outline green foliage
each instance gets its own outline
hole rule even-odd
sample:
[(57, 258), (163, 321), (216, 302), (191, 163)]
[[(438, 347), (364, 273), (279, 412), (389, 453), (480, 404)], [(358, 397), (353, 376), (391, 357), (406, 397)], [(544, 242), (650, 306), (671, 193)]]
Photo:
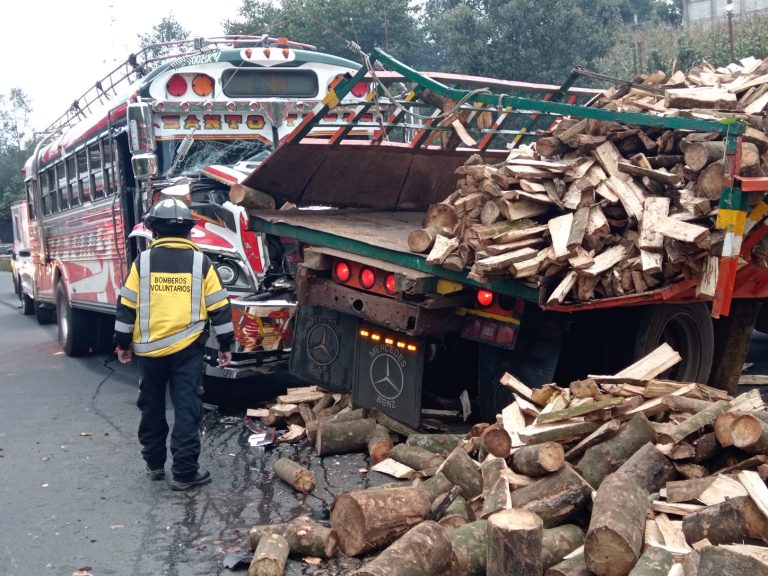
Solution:
[(434, 46), (442, 68), (453, 72), (510, 78), (523, 81), (562, 82), (573, 66), (590, 67), (611, 49), (621, 23), (617, 0), (508, 0), (499, 2), (444, 2), (440, 10), (428, 10), (424, 25)]
[(162, 18), (159, 23), (153, 26), (151, 32), (138, 34), (141, 48), (145, 48), (150, 47), (147, 53), (153, 57), (159, 57), (176, 53), (182, 53), (186, 51), (185, 47), (181, 46), (161, 46), (160, 44), (182, 40), (189, 38), (190, 33), (177, 21), (174, 14), (170, 13), (169, 15)]
[(31, 154), (34, 147), (34, 142), (31, 137), (31, 129), (29, 125), (29, 117), (31, 110), (27, 95), (20, 88), (12, 88), (8, 95), (0, 95), (0, 230), (3, 241), (10, 241), (10, 206), (16, 201), (23, 198), (24, 187), (22, 169), (27, 157)]
[(417, 24), (415, 8), (410, 6), (408, 0), (390, 0), (386, 2), (372, 2), (368, 0), (285, 0), (278, 6), (267, 0), (244, 0), (239, 12), (239, 19), (225, 22), (225, 31), (229, 34), (267, 34), (274, 37), (283, 36), (295, 41), (313, 44), (321, 51), (357, 60), (357, 56), (346, 47), (346, 40), (357, 42), (367, 53), (378, 46), (398, 57), (406, 59), (410, 62), (419, 61), (426, 51), (426, 45)]
[[(687, 71), (704, 59), (716, 67), (728, 65), (730, 59), (727, 23), (712, 26), (699, 27), (686, 31), (667, 25), (658, 25), (640, 29), (624, 28), (610, 53), (597, 64), (602, 72), (627, 79), (639, 73), (647, 73), (659, 69), (669, 73), (678, 70)], [(734, 19), (735, 56), (737, 60), (750, 56), (760, 59), (768, 57), (768, 17), (762, 16)]]

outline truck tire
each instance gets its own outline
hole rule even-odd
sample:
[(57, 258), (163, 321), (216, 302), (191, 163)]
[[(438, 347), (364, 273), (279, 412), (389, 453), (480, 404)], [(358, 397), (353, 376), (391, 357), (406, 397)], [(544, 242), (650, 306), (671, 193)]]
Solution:
[(85, 311), (74, 309), (70, 306), (63, 284), (59, 283), (57, 287), (57, 306), (58, 336), (59, 342), (67, 356), (75, 357), (87, 354), (90, 350), (92, 326), (91, 317), (89, 313)]
[(25, 293), (22, 288), (20, 294), (21, 304), (22, 304), (21, 308), (22, 314), (27, 316), (35, 313), (35, 304), (34, 300)]
[(37, 320), (40, 325), (45, 325), (53, 323), (56, 321), (56, 314), (55, 309), (51, 308), (46, 304), (42, 304), (38, 302), (34, 302), (34, 309), (35, 315)]
[(665, 342), (680, 353), (682, 361), (668, 370), (663, 377), (685, 382), (707, 383), (712, 366), (714, 350), (714, 329), (708, 306), (702, 302), (688, 305), (664, 305), (650, 306), (644, 309), (639, 322), (634, 354), (635, 359), (640, 359)]

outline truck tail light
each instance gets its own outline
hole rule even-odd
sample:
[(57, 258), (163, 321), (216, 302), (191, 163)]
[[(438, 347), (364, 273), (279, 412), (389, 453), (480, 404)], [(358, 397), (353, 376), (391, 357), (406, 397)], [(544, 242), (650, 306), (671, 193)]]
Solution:
[(376, 278), (375, 272), (369, 268), (363, 268), (360, 274), (360, 283), (363, 288), (368, 289), (372, 288), (374, 286)]
[(488, 307), (492, 305), (494, 300), (494, 293), (486, 290), (479, 290), (477, 294), (477, 300), (478, 304), (482, 307)]
[(387, 275), (385, 282), (385, 287), (388, 293), (392, 294), (396, 294), (396, 283), (395, 274), (391, 273)]
[(192, 88), (195, 94), (202, 97), (211, 96), (213, 92), (214, 82), (210, 76), (203, 74), (197, 74), (192, 81)]
[(348, 264), (342, 261), (337, 263), (335, 267), (335, 275), (337, 280), (342, 283), (345, 283), (349, 281), (351, 276), (351, 270)]

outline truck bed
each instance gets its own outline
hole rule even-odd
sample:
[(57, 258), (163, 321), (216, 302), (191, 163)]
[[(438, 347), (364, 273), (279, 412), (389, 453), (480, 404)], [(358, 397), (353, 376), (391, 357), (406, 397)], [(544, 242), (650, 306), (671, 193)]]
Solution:
[(396, 265), (431, 274), (437, 277), (494, 291), (498, 293), (521, 298), (534, 302), (538, 302), (538, 290), (524, 283), (513, 279), (497, 280), (487, 284), (477, 282), (468, 278), (466, 271), (456, 272), (426, 263), (425, 255), (412, 253), (408, 250), (407, 238), (411, 231), (420, 227), (424, 212), (384, 211), (374, 211), (347, 209), (271, 211), (249, 210), (251, 230), (293, 238), (306, 244), (331, 248)]

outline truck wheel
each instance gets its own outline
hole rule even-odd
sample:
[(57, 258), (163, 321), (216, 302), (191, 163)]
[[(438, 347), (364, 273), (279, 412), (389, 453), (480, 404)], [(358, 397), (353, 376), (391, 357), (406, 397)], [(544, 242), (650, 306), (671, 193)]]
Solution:
[(47, 307), (49, 305), (42, 304), (38, 302), (34, 302), (34, 307), (35, 315), (37, 320), (40, 325), (44, 325), (54, 323), (56, 320), (56, 314), (54, 309)]
[(20, 297), (22, 304), (22, 314), (27, 316), (35, 313), (35, 304), (34, 300), (25, 293), (22, 288), (20, 295)]
[(85, 311), (74, 309), (69, 304), (63, 285), (59, 283), (57, 290), (57, 303), (58, 339), (67, 356), (75, 357), (87, 354), (90, 348), (91, 332), (92, 328), (90, 315)]
[(647, 307), (643, 312), (640, 319), (634, 353), (636, 360), (643, 357), (665, 342), (680, 353), (682, 361), (665, 373), (663, 377), (685, 382), (707, 383), (712, 365), (714, 349), (714, 331), (709, 309), (703, 302), (689, 305), (661, 305)]

